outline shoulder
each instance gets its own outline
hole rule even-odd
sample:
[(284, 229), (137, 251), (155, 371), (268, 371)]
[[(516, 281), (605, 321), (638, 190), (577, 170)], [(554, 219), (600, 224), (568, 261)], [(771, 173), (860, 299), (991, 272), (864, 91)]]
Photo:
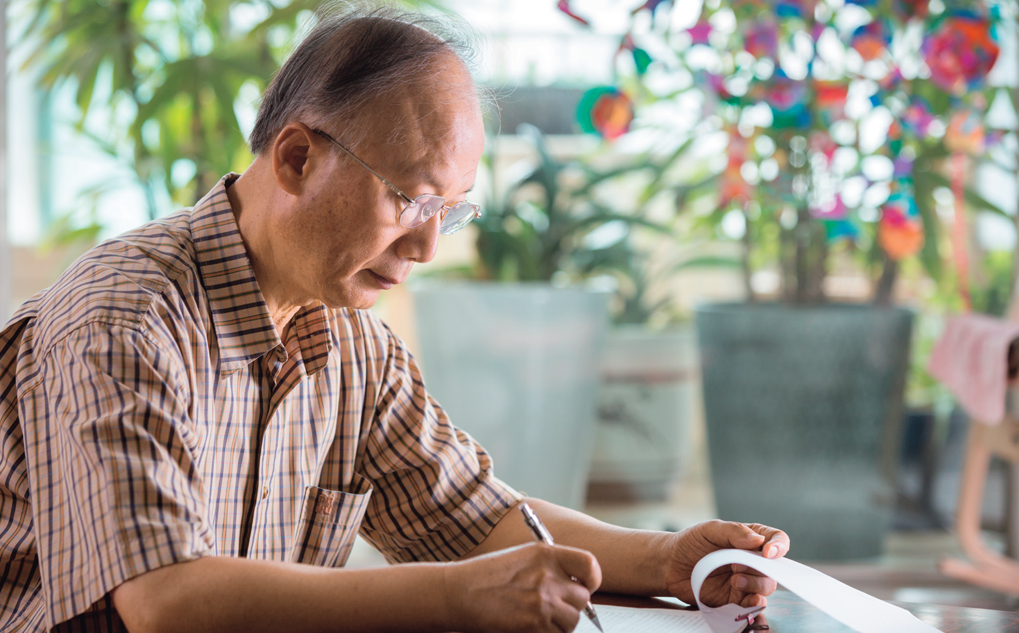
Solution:
[(198, 274), (190, 231), (190, 210), (184, 210), (162, 219), (155, 221), (99, 244), (77, 259), (57, 280), (54, 284), (31, 299), (14, 315), (13, 321), (30, 319), (27, 335), (37, 356), (44, 356), (50, 347), (71, 333), (85, 326), (98, 323), (120, 326), (140, 332), (146, 332), (166, 320), (166, 307), (175, 310), (183, 279)]

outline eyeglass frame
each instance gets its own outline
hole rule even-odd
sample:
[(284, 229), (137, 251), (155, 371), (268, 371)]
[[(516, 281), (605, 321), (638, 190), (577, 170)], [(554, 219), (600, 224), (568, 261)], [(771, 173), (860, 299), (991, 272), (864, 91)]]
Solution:
[[(312, 128), (313, 132), (330, 141), (346, 153), (350, 157), (376, 177), (392, 191), (408, 204), (398, 211), (397, 221), (406, 228), (416, 228), (425, 224), (435, 215), (439, 215), (440, 233), (446, 235), (454, 234), (463, 228), (473, 220), (481, 217), (480, 205), (465, 200), (451, 206), (445, 204), (445, 198), (434, 194), (423, 194), (414, 200), (368, 165), (347, 148), (323, 130)], [(443, 201), (439, 212), (433, 214), (419, 224), (412, 227), (404, 224), (402, 217), (410, 205), (417, 203), (418, 199), (425, 196), (438, 198)], [(471, 207), (472, 212), (463, 224), (448, 232), (443, 231), (441, 227), (443, 221), (449, 212), (456, 206), (464, 203)]]

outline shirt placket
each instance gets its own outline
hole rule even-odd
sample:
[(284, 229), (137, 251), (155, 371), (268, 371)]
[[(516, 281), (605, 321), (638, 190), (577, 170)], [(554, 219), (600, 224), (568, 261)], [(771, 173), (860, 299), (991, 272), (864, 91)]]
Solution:
[(279, 351), (266, 361), (268, 371), (275, 385), (268, 407), (262, 421), (262, 436), (259, 444), (256, 498), (252, 510), (251, 527), (247, 545), (248, 555), (258, 558), (273, 558), (275, 553), (282, 553), (285, 549), (281, 532), (285, 532), (292, 522), (289, 513), (285, 520), (280, 520), (280, 510), (286, 510), (288, 491), (283, 489), (278, 477), (279, 463), (285, 451), (289, 450), (289, 423), (293, 407), (291, 401), (295, 388), (299, 386), (305, 376), (300, 352), (289, 354), (280, 346)]

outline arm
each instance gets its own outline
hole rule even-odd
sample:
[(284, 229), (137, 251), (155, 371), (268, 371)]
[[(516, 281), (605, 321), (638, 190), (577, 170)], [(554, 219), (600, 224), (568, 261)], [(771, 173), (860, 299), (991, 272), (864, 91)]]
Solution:
[[(694, 566), (704, 555), (719, 549), (732, 548), (762, 551), (769, 559), (781, 556), (789, 551), (789, 539), (783, 532), (763, 526), (717, 521), (705, 522), (678, 533), (635, 530), (609, 525), (578, 512), (539, 500), (531, 499), (527, 502), (532, 505), (555, 538), (557, 543), (590, 551), (597, 559), (604, 578), (601, 589), (608, 592), (652, 596), (673, 595), (691, 604), (695, 602), (690, 585), (690, 574)], [(776, 589), (775, 582), (741, 565), (734, 565), (730, 571), (712, 576), (705, 584), (702, 597), (708, 604), (740, 603), (746, 606), (767, 604), (765, 597)], [(504, 517), (485, 541), (466, 556), (472, 557), (534, 539), (516, 511)]]
[[(597, 563), (588, 553), (568, 548), (531, 545), (459, 563), (421, 563), (362, 570), (329, 569), (296, 564), (221, 557), (210, 557), (164, 567), (127, 581), (112, 592), (113, 604), (132, 633), (175, 631), (268, 631), (295, 630), (305, 632), (342, 630), (361, 631), (549, 631), (571, 630), (579, 619), (579, 612), (598, 583)], [(570, 581), (570, 574), (584, 580), (587, 586)], [(465, 600), (469, 590), (473, 600)]]

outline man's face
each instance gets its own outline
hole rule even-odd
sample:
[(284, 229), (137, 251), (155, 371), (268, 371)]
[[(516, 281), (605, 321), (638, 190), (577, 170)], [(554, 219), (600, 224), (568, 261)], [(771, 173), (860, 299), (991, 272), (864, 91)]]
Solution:
[[(377, 301), (379, 292), (405, 280), (414, 264), (430, 261), (436, 253), (439, 219), (437, 215), (421, 226), (411, 229), (401, 226), (398, 215), (407, 203), (328, 140), (314, 134), (309, 153), (308, 188), (299, 196), (294, 209), (279, 223), (274, 254), (278, 269), (285, 268), (296, 295), (315, 298), (331, 307), (369, 308)], [(409, 90), (406, 96), (372, 107), (371, 131), (353, 151), (358, 157), (411, 198), (427, 193), (445, 197), (447, 206), (462, 201), (473, 186), (484, 143), (484, 132), (480, 111), (464, 71), (454, 65), (434, 77), (438, 83), (423, 90)], [(342, 121), (325, 128), (328, 133), (342, 135)], [(397, 128), (403, 132), (400, 138), (391, 138)]]

